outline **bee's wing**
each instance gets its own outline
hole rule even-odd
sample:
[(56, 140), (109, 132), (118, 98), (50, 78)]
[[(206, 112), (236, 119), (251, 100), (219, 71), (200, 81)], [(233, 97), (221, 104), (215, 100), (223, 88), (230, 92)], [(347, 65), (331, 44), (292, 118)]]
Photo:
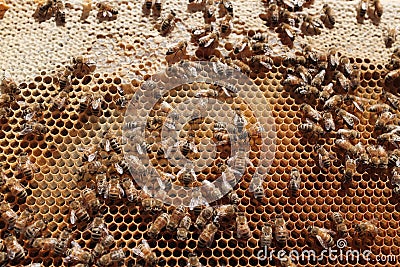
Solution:
[(133, 247), (132, 252), (138, 256), (143, 257), (144, 257), (144, 253), (138, 248), (134, 248)]
[(92, 162), (96, 157), (97, 155), (97, 151), (95, 151), (95, 152), (89, 155), (88, 158), (88, 162)]
[(105, 150), (108, 152), (112, 151), (111, 150), (111, 144), (109, 139), (106, 139), (105, 142)]
[(124, 171), (122, 167), (117, 163), (114, 164), (114, 165), (118, 173), (122, 175)]
[(324, 249), (328, 249), (328, 245), (326, 243), (320, 236), (321, 235), (316, 235), (316, 237), (319, 242)]
[(74, 210), (71, 210), (70, 219), (71, 224), (75, 225), (74, 224), (76, 223), (77, 219), (76, 215)]

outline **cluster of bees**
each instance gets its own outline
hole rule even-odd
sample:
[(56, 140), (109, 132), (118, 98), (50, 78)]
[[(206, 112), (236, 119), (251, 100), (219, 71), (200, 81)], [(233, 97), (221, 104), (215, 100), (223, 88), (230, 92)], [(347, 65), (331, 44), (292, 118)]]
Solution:
[[(50, 19), (54, 16), (55, 20), (57, 26), (64, 26), (66, 23), (66, 4), (64, 0), (44, 0), (39, 2), (38, 6), (33, 16), (38, 22), (42, 22), (46, 21)], [(99, 21), (109, 21), (117, 19), (118, 11), (109, 4), (100, 2), (99, 1), (96, 5), (98, 10), (97, 17)], [(83, 20), (87, 18), (92, 8), (91, 2), (83, 5), (83, 10), (81, 18)]]

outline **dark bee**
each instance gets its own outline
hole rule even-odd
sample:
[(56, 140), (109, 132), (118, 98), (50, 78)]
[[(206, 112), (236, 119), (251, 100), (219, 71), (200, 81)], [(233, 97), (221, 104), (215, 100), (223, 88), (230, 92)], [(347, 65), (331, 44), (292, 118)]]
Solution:
[(321, 20), (325, 25), (328, 28), (333, 28), (336, 22), (335, 15), (333, 10), (328, 4), (324, 4), (322, 10), (323, 14), (321, 16)]
[(13, 235), (8, 235), (4, 240), (5, 248), (6, 246), (7, 250), (8, 256), (10, 260), (22, 260), (25, 256), (25, 252), (23, 247)]
[(41, 5), (38, 10), (37, 17), (40, 23), (48, 19), (52, 16), (54, 11), (53, 8), (53, 0), (47, 0), (47, 2), (46, 3)]
[(164, 35), (166, 34), (172, 29), (173, 23), (174, 20), (176, 15), (174, 11), (172, 10), (171, 10), (167, 17), (161, 22), (160, 29), (161, 34)]
[(26, 231), (24, 236), (28, 239), (32, 239), (37, 237), (42, 231), (44, 231), (47, 226), (47, 223), (44, 221), (40, 219), (29, 225), (26, 229)]
[(56, 244), (54, 248), (55, 255), (64, 255), (64, 254), (67, 249), (72, 238), (71, 229), (67, 228), (61, 232), (59, 236)]
[(56, 24), (59, 25), (65, 25), (66, 21), (65, 12), (65, 6), (63, 0), (54, 0), (55, 10), (55, 16)]

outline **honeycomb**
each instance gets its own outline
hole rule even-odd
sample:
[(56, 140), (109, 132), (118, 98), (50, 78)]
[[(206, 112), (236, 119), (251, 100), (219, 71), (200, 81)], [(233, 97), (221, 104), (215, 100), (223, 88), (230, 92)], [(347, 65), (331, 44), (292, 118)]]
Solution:
[[(93, 185), (93, 176), (79, 178), (77, 174), (87, 163), (83, 162), (81, 149), (105, 142), (103, 136), (107, 130), (120, 133), (130, 113), (116, 105), (122, 88), (127, 96), (141, 90), (142, 86), (164, 71), (169, 62), (165, 59), (166, 47), (181, 40), (190, 40), (189, 27), (204, 24), (201, 12), (187, 12), (185, 2), (171, 1), (163, 2), (163, 12), (172, 8), (179, 19), (171, 33), (164, 37), (154, 28), (155, 18), (142, 14), (142, 1), (113, 1), (119, 12), (116, 20), (103, 22), (97, 20), (95, 7), (84, 21), (79, 20), (82, 13), (82, 2), (69, 0), (66, 27), (58, 27), (53, 18), (40, 24), (32, 18), (37, 4), (32, 1), (4, 1), (10, 6), (1, 22), (2, 45), (0, 49), (2, 71), (6, 71), (21, 87), (20, 100), (26, 103), (50, 103), (59, 93), (59, 74), (72, 56), (87, 55), (96, 62), (96, 70), (88, 75), (72, 77), (67, 107), (52, 112), (47, 109), (38, 121), (48, 127), (49, 132), (42, 136), (32, 135), (20, 136), (24, 108), (19, 104), (11, 105), (11, 115), (1, 119), (1, 158), (2, 168), (7, 177), (16, 176), (26, 188), (28, 195), (24, 201), (5, 193), (5, 202), (10, 203), (17, 214), (28, 208), (35, 214), (35, 219), (43, 218), (48, 223), (42, 237), (58, 237), (62, 230), (69, 226), (69, 202), (80, 198), (82, 190)], [(163, 230), (157, 239), (149, 239), (147, 233), (149, 225), (156, 219), (157, 215), (143, 213), (140, 207), (123, 199), (115, 201), (101, 200), (101, 208), (108, 231), (114, 236), (116, 243), (112, 248), (122, 247), (126, 256), (124, 267), (143, 263), (132, 251), (144, 239), (148, 239), (149, 245), (159, 258), (161, 266), (185, 266), (190, 252), (196, 252), (204, 266), (281, 266), (275, 255), (269, 263), (257, 258), (262, 226), (280, 214), (284, 217), (289, 234), (286, 246), (281, 246), (274, 241), (272, 248), (301, 251), (309, 249), (321, 250), (319, 244), (307, 234), (308, 225), (334, 229), (328, 213), (341, 212), (351, 229), (346, 240), (350, 249), (364, 249), (354, 237), (354, 224), (378, 218), (379, 235), (366, 247), (372, 252), (370, 261), (359, 263), (368, 266), (395, 266), (397, 262), (383, 263), (376, 260), (377, 255), (399, 255), (399, 204), (390, 181), (391, 174), (386, 170), (359, 168), (351, 184), (345, 187), (340, 179), (345, 156), (344, 152), (335, 145), (335, 136), (327, 135), (319, 139), (301, 133), (297, 127), (305, 120), (300, 108), (305, 99), (287, 89), (282, 83), (288, 72), (287, 65), (282, 63), (281, 53), (291, 51), (286, 47), (277, 45), (272, 68), (268, 72), (252, 69), (248, 76), (259, 91), (248, 92), (241, 99), (261, 100), (256, 108), (250, 108), (245, 101), (227, 99), (229, 107), (238, 106), (248, 121), (254, 123), (265, 116), (273, 118), (275, 132), (269, 137), (274, 141), (273, 158), (269, 158), (263, 181), (265, 197), (257, 201), (249, 187), (256, 168), (248, 166), (242, 178), (234, 188), (240, 199), (238, 209), (247, 216), (251, 236), (248, 240), (237, 239), (233, 230), (217, 231), (211, 248), (199, 249), (197, 241), (200, 233), (192, 225), (187, 241), (177, 241), (173, 233)], [(394, 92), (398, 84), (388, 88), (383, 79), (388, 71), (385, 66), (394, 49), (385, 49), (381, 35), (385, 26), (399, 24), (399, 2), (383, 1), (385, 12), (380, 25), (374, 25), (369, 21), (357, 25), (355, 15), (356, 1), (325, 1), (332, 5), (338, 15), (338, 25), (330, 30), (323, 29), (321, 35), (296, 39), (313, 43), (317, 50), (325, 51), (334, 45), (361, 70), (361, 83), (354, 95), (369, 99), (374, 103), (380, 102), (383, 89)], [(234, 28), (229, 36), (220, 39), (218, 50), (222, 56), (232, 55), (233, 45), (244, 36), (252, 36), (258, 32), (270, 32), (258, 16), (266, 9), (261, 1), (233, 1), (235, 7)], [(204, 168), (198, 175), (198, 180), (214, 180), (219, 174), (218, 158), (227, 159), (231, 150), (224, 147), (215, 153), (206, 149), (197, 160)], [(163, 100), (184, 114), (187, 110), (183, 103), (200, 89), (210, 85), (202, 82), (179, 86), (162, 95)], [(9, 266), (23, 266), (38, 262), (43, 266), (68, 266), (64, 259), (33, 248), (25, 241), (27, 255), (22, 261), (10, 262)], [(81, 95), (87, 90), (100, 93), (103, 99), (100, 115), (79, 111)], [(362, 116), (356, 128), (361, 134), (360, 143), (375, 144), (375, 116), (367, 113)], [(86, 224), (79, 224), (73, 231), (73, 240), (88, 251), (97, 245), (92, 240)], [(30, 180), (22, 176), (18, 169), (18, 159), (23, 152), (28, 153), (30, 160), (39, 169)], [(317, 143), (322, 145), (335, 157), (328, 171), (320, 169), (314, 147)], [(150, 163), (159, 171), (176, 174), (181, 169), (158, 159), (155, 148), (149, 153)], [(301, 172), (301, 189), (298, 197), (290, 197), (287, 188), (293, 167)], [(195, 131), (197, 143), (212, 136), (213, 119), (204, 119)], [(259, 159), (260, 141), (256, 138), (251, 138), (249, 158), (256, 167), (264, 164)], [(354, 262), (332, 261), (326, 257), (320, 262), (296, 262), (297, 265), (338, 266), (358, 265)], [(189, 43), (186, 61), (204, 60), (208, 56)], [(181, 138), (185, 137), (191, 129), (189, 123), (182, 122)], [(2, 238), (9, 232), (5, 221), (0, 222)], [(149, 111), (149, 120), (155, 116), (161, 102)], [(160, 136), (155, 132), (148, 142), (160, 142)], [(321, 9), (322, 2), (316, 1), (310, 11)], [(101, 156), (105, 158), (114, 153), (102, 151)], [(256, 118), (256, 111), (267, 114)], [(133, 149), (129, 145), (124, 147), (124, 152)], [(218, 111), (225, 112), (227, 108), (222, 105)], [(170, 214), (173, 208), (169, 205), (166, 209)], [(215, 204), (227, 203), (224, 198)], [(261, 99), (266, 99), (270, 110)], [(192, 221), (197, 217), (191, 212)], [(239, 81), (235, 86), (244, 85)]]

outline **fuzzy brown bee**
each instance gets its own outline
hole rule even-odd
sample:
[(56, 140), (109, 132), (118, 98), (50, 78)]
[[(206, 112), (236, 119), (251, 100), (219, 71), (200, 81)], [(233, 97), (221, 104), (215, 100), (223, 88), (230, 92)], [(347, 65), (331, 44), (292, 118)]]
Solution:
[(321, 20), (327, 28), (333, 28), (336, 22), (335, 14), (332, 8), (332, 7), (327, 4), (324, 4), (322, 10), (323, 13), (320, 18)]
[(203, 231), (201, 233), (198, 240), (198, 246), (201, 247), (210, 247), (214, 239), (215, 233), (217, 232), (218, 228), (214, 223), (209, 223), (211, 224), (207, 224)]

